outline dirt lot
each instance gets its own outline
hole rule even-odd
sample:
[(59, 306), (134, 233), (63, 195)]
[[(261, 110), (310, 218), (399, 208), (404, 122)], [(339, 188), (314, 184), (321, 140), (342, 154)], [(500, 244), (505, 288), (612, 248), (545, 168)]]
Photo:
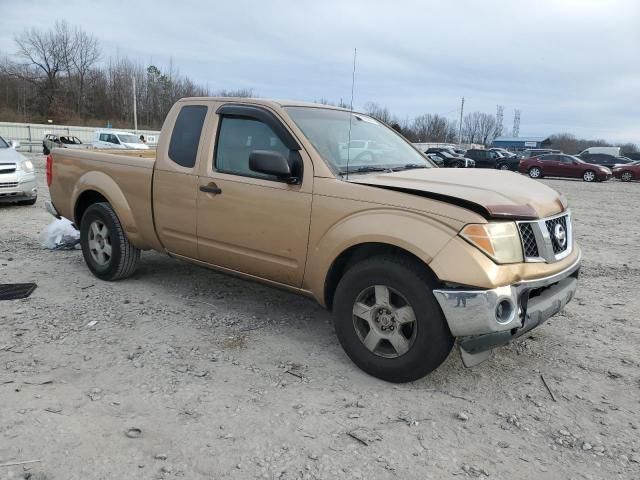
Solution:
[[(359, 372), (342, 351), (334, 335), (330, 314), (309, 300), (179, 262), (157, 253), (146, 253), (134, 278), (116, 283), (100, 282), (85, 268), (80, 251), (48, 251), (40, 248), (36, 236), (52, 219), (41, 207), (48, 194), (43, 184), (43, 156), (35, 156), (42, 186), (36, 207), (0, 206), (0, 282), (37, 282), (38, 288), (28, 300), (0, 302), (0, 464), (40, 459), (39, 463), (0, 467), (0, 478), (30, 478), (34, 480), (185, 478), (190, 479), (249, 478), (316, 479), (406, 479), (487, 477), (501, 479), (640, 479), (640, 328), (638, 324), (640, 272), (639, 184), (544, 180), (566, 194), (571, 203), (585, 259), (577, 298), (562, 314), (514, 344), (496, 351), (492, 360), (472, 369), (464, 369), (456, 352), (433, 374), (413, 384), (392, 385)], [(136, 439), (125, 435), (132, 428), (142, 429)], [(541, 374), (556, 398), (555, 402), (541, 380)], [(349, 435), (367, 436), (365, 444)]]

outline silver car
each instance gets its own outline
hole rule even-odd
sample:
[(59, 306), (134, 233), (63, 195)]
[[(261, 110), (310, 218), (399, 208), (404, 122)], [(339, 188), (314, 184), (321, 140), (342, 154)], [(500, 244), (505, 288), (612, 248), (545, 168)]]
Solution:
[(33, 205), (37, 199), (37, 188), (33, 162), (15, 150), (19, 146), (19, 142), (7, 142), (4, 138), (0, 137), (0, 203), (16, 203), (20, 205)]

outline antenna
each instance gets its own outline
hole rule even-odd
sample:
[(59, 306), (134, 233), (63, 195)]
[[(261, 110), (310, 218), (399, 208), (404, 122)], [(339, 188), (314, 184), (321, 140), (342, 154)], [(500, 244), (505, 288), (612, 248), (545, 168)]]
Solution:
[(351, 131), (353, 115), (353, 108), (354, 92), (355, 78), (356, 64), (357, 48), (354, 48), (353, 65), (352, 77), (351, 100), (350, 104), (349, 127), (348, 133), (347, 152), (346, 176), (346, 180), (348, 180), (349, 176), (350, 146), (351, 136)]

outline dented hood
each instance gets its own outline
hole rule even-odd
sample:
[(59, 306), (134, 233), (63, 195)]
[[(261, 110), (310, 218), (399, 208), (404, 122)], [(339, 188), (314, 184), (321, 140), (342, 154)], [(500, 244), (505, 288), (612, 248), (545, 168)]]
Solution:
[(442, 201), (473, 210), (488, 218), (533, 219), (545, 217), (560, 213), (566, 209), (567, 205), (565, 196), (540, 182), (512, 172), (488, 169), (455, 169), (429, 168), (371, 175), (350, 175), (349, 182), (397, 191)]

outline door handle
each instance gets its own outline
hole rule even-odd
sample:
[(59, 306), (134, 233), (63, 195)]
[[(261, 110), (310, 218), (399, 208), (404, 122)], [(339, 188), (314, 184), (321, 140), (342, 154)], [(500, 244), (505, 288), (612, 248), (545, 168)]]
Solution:
[(199, 187), (200, 191), (213, 194), (221, 194), (222, 190), (214, 184), (209, 184), (211, 185), (202, 185)]

